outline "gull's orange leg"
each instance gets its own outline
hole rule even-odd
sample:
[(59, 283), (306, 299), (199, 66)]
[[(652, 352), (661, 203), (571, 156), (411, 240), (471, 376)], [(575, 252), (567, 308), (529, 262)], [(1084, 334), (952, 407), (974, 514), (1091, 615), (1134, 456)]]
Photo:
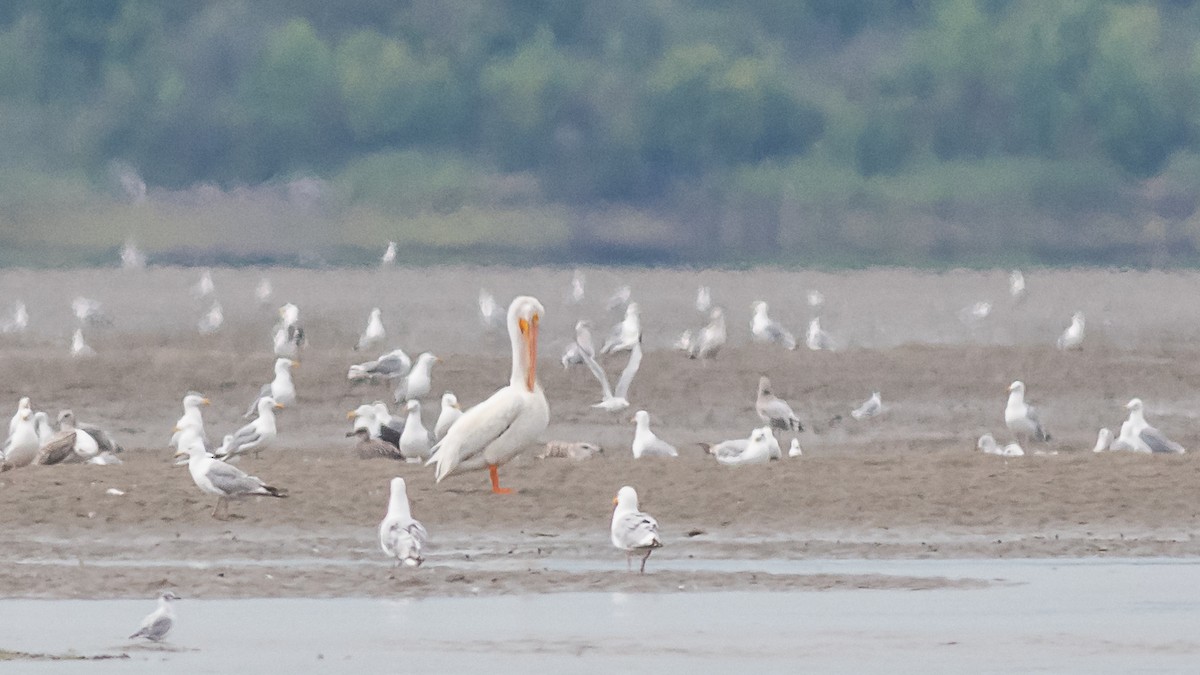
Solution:
[(492, 486), (493, 493), (498, 494), (511, 494), (513, 489), (500, 487), (498, 477), (498, 465), (489, 464), (489, 470)]

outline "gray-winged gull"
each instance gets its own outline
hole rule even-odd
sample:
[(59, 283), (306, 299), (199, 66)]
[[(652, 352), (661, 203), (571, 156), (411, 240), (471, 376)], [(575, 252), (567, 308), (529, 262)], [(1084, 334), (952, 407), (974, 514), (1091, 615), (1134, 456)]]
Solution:
[(1025, 384), (1019, 380), (1013, 382), (1008, 389), (1009, 393), (1004, 415), (1006, 425), (1009, 430), (1020, 438), (1033, 439), (1044, 442), (1051, 440), (1051, 435), (1044, 430), (1038, 410), (1025, 402)]
[(172, 605), (172, 601), (182, 599), (170, 590), (161, 593), (158, 599), (157, 608), (143, 619), (138, 630), (128, 637), (131, 639), (138, 638), (144, 638), (157, 642), (162, 640), (172, 628), (176, 618)]
[(632, 558), (636, 553), (641, 555), (640, 573), (644, 573), (646, 563), (653, 550), (664, 545), (659, 533), (658, 524), (654, 518), (639, 510), (638, 495), (632, 486), (623, 486), (614, 499), (614, 508), (610, 532), (613, 546), (627, 554), (627, 568), (632, 571)]
[(379, 531), (381, 548), (389, 557), (395, 559), (395, 566), (405, 565), (411, 567), (417, 567), (423, 562), (422, 549), (428, 538), (427, 532), (423, 525), (412, 517), (404, 479), (399, 477), (391, 479), (389, 504), (387, 512), (380, 525)]
[(176, 457), (187, 456), (189, 471), (197, 487), (206, 493), (218, 496), (218, 500), (212, 514), (213, 518), (220, 518), (221, 508), (223, 505), (227, 515), (229, 500), (258, 495), (281, 498), (286, 496), (284, 490), (268, 485), (259, 478), (247, 474), (236, 467), (214, 457), (207, 452), (195, 437), (191, 437), (188, 443), (176, 453)]

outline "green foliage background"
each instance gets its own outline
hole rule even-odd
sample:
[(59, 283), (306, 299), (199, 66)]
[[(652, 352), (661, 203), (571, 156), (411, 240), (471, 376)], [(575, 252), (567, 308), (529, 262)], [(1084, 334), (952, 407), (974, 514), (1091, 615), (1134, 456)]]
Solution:
[(734, 264), (783, 261), (823, 264), (1192, 264), (1199, 261), (1200, 6), (1190, 0), (754, 0), (214, 0), (180, 3), (145, 0), (8, 0), (0, 12), (0, 265), (104, 262), (131, 235), (160, 260), (361, 261), (395, 238), (408, 259), (655, 261)]

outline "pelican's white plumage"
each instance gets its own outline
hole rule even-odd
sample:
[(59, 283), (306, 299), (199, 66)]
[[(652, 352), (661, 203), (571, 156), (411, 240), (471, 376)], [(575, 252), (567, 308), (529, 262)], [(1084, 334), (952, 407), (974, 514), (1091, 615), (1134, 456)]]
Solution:
[(376, 307), (371, 310), (366, 327), (360, 337), (355, 349), (360, 350), (369, 349), (383, 342), (386, 338), (386, 332), (382, 322), (380, 308)]
[(636, 491), (630, 486), (623, 486), (614, 500), (614, 509), (610, 531), (612, 544), (618, 549), (627, 552), (627, 566), (631, 571), (631, 561), (634, 554), (641, 554), (640, 573), (644, 573), (646, 561), (654, 549), (662, 547), (663, 543), (659, 534), (657, 521), (652, 517), (640, 511)]
[(394, 559), (396, 567), (402, 564), (411, 567), (418, 567), (423, 561), (421, 551), (428, 538), (427, 532), (421, 523), (412, 518), (404, 478), (396, 477), (391, 480), (389, 506), (386, 514), (380, 525), (379, 534), (381, 547), (385, 554)]
[(758, 342), (770, 342), (779, 344), (790, 350), (794, 350), (797, 346), (794, 336), (775, 321), (768, 316), (768, 304), (764, 301), (755, 301), (752, 306), (754, 312), (751, 323), (751, 329), (754, 340)]
[(635, 433), (631, 448), (635, 460), (644, 457), (678, 457), (678, 452), (673, 446), (660, 439), (650, 430), (648, 413), (644, 410), (638, 410), (632, 420), (635, 424)]
[(507, 314), (507, 325), (512, 351), (512, 366), (509, 384), (463, 414), (436, 446), (430, 463), (437, 463), (436, 478), (438, 482), (449, 476), (466, 471), (489, 468), (494, 492), (503, 493), (512, 491), (499, 487), (497, 468), (517, 455), (548, 427), (549, 407), (543, 391), (536, 378), (537, 345), (539, 324), (545, 309), (537, 299), (529, 296), (519, 296), (512, 301)]
[(1077, 311), (1072, 316), (1071, 323), (1064, 331), (1057, 340), (1056, 345), (1060, 350), (1067, 350), (1080, 349), (1084, 340), (1085, 334), (1085, 318), (1082, 311)]

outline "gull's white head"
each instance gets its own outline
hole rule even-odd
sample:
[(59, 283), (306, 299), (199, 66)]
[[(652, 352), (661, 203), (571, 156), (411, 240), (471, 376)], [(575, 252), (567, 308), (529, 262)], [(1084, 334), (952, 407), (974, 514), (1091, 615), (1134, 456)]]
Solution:
[(762, 428), (756, 428), (751, 432), (750, 439), (751, 443), (762, 443), (766, 442), (766, 434)]
[(538, 386), (536, 376), (537, 347), (540, 319), (545, 312), (544, 307), (536, 298), (529, 296), (517, 296), (511, 303), (508, 311), (507, 320), (510, 337), (513, 347), (513, 363), (512, 384), (521, 382), (530, 393), (534, 392)]
[(288, 369), (296, 367), (299, 363), (291, 359), (280, 357), (275, 361), (275, 372), (279, 373), (288, 371)]
[(980, 437), (977, 443), (977, 448), (985, 451), (994, 450), (997, 446), (994, 438), (990, 433), (986, 433)]
[(448, 391), (443, 394), (441, 401), (442, 408), (460, 408), (459, 404), (455, 394)]
[(415, 399), (408, 401), (405, 406), (406, 412), (410, 415), (420, 415), (420, 410), (421, 406), (419, 401)]
[(1008, 389), (1009, 392), (1018, 392), (1023, 395), (1025, 391), (1025, 386), (1023, 382), (1018, 380), (1011, 383)]
[(380, 308), (376, 307), (371, 310), (370, 315), (371, 320), (379, 320), (381, 317), (381, 312)]
[(636, 511), (638, 508), (638, 496), (634, 488), (630, 486), (622, 486), (613, 501), (615, 507), (623, 510)]
[(752, 304), (752, 309), (756, 315), (766, 315), (768, 308), (768, 304), (764, 301), (754, 301)]
[(1133, 398), (1126, 404), (1126, 408), (1131, 411), (1142, 412), (1144, 408), (1143, 401), (1139, 398)]
[(291, 303), (287, 303), (279, 308), (279, 314), (285, 325), (291, 325), (298, 321), (299, 310), (297, 306)]
[(649, 416), (646, 410), (638, 410), (630, 421), (636, 424), (638, 428), (648, 428), (649, 422)]
[(273, 409), (282, 409), (286, 406), (277, 402), (271, 396), (267, 396), (260, 399), (257, 406), (260, 417), (267, 415), (272, 413)]
[(19, 399), (18, 410), (27, 410), (31, 408), (31, 402), (29, 397), (23, 397)]
[(369, 419), (375, 417), (376, 411), (374, 404), (362, 404), (355, 409), (347, 413), (347, 419), (354, 420), (360, 417), (368, 418)]

